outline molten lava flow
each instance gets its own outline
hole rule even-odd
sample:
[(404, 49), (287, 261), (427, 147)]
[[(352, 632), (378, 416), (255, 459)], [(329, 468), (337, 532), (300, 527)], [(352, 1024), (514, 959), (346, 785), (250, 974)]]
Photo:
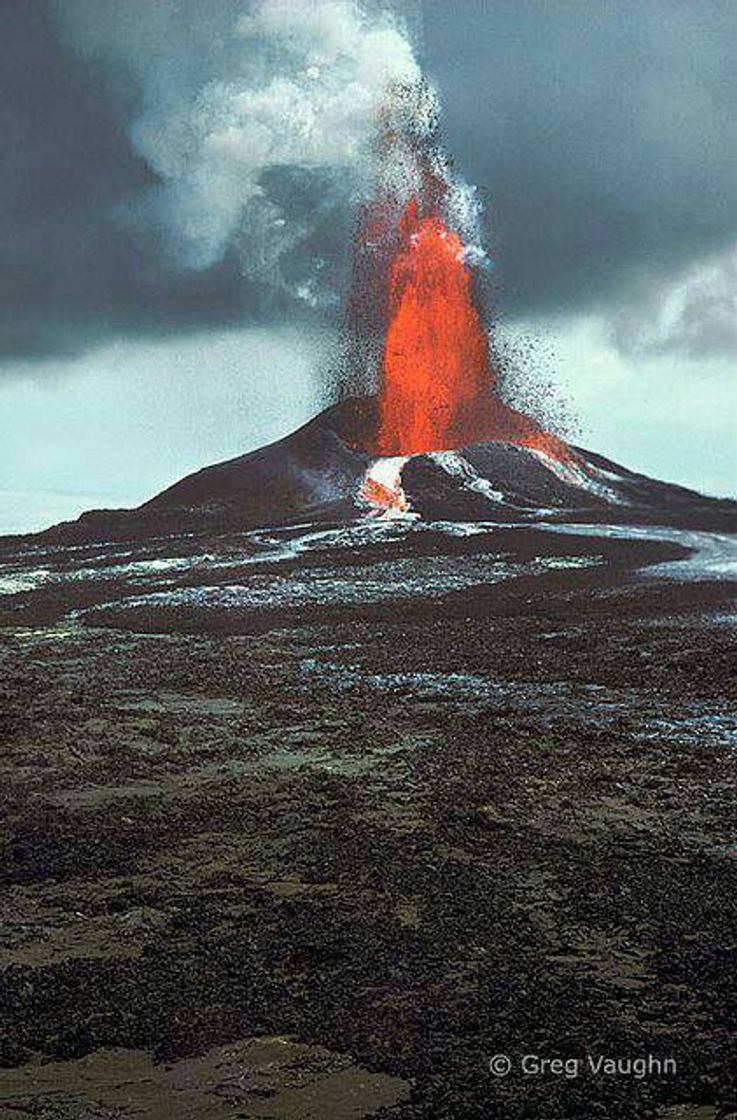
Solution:
[(406, 457), (389, 457), (379, 459), (370, 465), (365, 473), (359, 496), (362, 502), (368, 507), (372, 514), (388, 518), (411, 516), (409, 503), (402, 487), (401, 475), (402, 469), (407, 461)]
[(485, 329), (473, 301), (472, 277), (459, 236), (448, 229), (436, 206), (423, 216), (417, 200), (410, 200), (400, 220), (398, 246), (388, 269), (388, 320), (383, 351), (378, 427), (372, 451), (381, 456), (407, 456), (418, 453), (458, 448), (478, 441), (501, 440), (534, 447), (557, 458), (568, 457), (566, 445), (543, 431), (535, 422), (505, 405), (496, 394)]

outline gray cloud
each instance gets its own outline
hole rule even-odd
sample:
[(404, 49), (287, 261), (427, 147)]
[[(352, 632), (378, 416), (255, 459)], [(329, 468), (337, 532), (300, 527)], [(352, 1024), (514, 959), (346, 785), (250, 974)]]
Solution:
[(643, 2), (556, 0), (468, 0), (452, 6), (425, 0), (426, 65), (442, 90), (446, 140), (468, 176), (482, 185), (487, 197), (492, 242), (499, 252), (505, 304), (517, 313), (550, 312), (616, 302), (646, 277), (651, 283), (737, 239), (737, 22), (733, 0), (649, 0)]
[(634, 290), (609, 316), (612, 340), (623, 355), (635, 359), (661, 355), (676, 355), (692, 359), (737, 358), (737, 245), (724, 252), (693, 264), (677, 275), (655, 282), (643, 280)]
[[(217, 35), (218, 17), (234, 20), (241, 4), (208, 5), (208, 21), (202, 5), (167, 2), (146, 5), (74, 2), (55, 4), (38, 0), (3, 7), (0, 40), (0, 139), (5, 155), (0, 191), (0, 359), (72, 354), (117, 334), (165, 334), (251, 320), (266, 321), (300, 313), (283, 294), (244, 276), (236, 251), (228, 246), (209, 266), (191, 269), (173, 255), (156, 201), (161, 174), (132, 144), (131, 131), (142, 109), (141, 66), (160, 64), (160, 96), (179, 100), (211, 70), (204, 44)], [(118, 41), (119, 52), (103, 52), (99, 41), (107, 35)], [(120, 11), (127, 15), (130, 37), (122, 33)]]
[[(257, 137), (252, 128), (278, 124), (277, 103), (250, 102), (243, 92), (272, 88), (275, 72), (293, 81), (289, 105), (340, 109), (340, 88), (332, 101), (311, 101), (310, 44), (298, 27), (270, 36), (241, 21), (253, 9), (237, 0), (125, 0), (28, 0), (2, 7), (0, 141), (9, 155), (0, 178), (0, 357), (72, 353), (116, 334), (167, 334), (223, 324), (322, 315), (344, 286), (356, 182), (345, 144), (362, 142), (369, 103), (353, 135), (338, 111), (318, 159), (305, 159), (288, 136)], [(499, 258), (500, 300), (513, 315), (605, 308), (620, 332), (641, 291), (659, 292), (737, 240), (737, 70), (737, 25), (731, 0), (649, 0), (645, 3), (516, 0), (425, 1), (423, 64), (441, 93), (445, 138), (464, 177), (477, 182), (486, 199), (491, 255)], [(697, 356), (722, 329), (726, 293), (712, 298), (692, 297), (674, 342)], [(343, 26), (348, 59), (361, 57), (360, 29)], [(203, 215), (214, 217), (207, 237), (187, 237), (189, 227), (203, 230)], [(397, 4), (400, 14), (414, 16), (415, 3)], [(253, 156), (258, 142), (267, 144), (261, 164)], [(297, 5), (283, 1), (283, 21)], [(230, 142), (236, 159), (223, 159)], [(230, 131), (217, 118), (217, 104)]]

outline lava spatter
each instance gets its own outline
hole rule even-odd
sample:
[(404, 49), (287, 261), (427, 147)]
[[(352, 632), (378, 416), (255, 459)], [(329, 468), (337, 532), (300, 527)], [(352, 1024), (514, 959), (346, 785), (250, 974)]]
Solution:
[(377, 428), (371, 450), (379, 455), (396, 457), (458, 448), (482, 441), (499, 440), (537, 448), (558, 459), (571, 457), (565, 443), (546, 432), (534, 421), (508, 406), (498, 397), (486, 331), (474, 301), (472, 272), (460, 236), (448, 228), (437, 206), (424, 213), (420, 201), (414, 198), (406, 205), (399, 222), (397, 248), (389, 265), (387, 322), (382, 357)]

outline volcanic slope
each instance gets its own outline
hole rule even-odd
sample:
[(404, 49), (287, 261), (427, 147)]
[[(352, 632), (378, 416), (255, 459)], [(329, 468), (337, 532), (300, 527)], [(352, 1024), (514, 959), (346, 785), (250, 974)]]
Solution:
[[(339, 521), (355, 518), (366, 504), (361, 497), (367, 471), (377, 459), (362, 449), (361, 432), (372, 424), (375, 402), (350, 400), (327, 409), (291, 435), (262, 448), (190, 474), (134, 510), (94, 510), (36, 536), (68, 544), (77, 541), (134, 539), (190, 532), (224, 532), (303, 521)], [(565, 463), (535, 449), (494, 440), (453, 451), (445, 451), (392, 460), (411, 512), (430, 520), (542, 520), (571, 519), (611, 523), (653, 523), (716, 531), (728, 531), (737, 525), (737, 503), (715, 499), (635, 473), (583, 448), (571, 448), (571, 457)]]

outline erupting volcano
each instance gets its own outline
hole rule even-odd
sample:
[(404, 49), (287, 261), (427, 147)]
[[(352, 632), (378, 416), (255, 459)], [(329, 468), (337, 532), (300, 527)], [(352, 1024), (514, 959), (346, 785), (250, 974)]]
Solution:
[(573, 448), (501, 398), (494, 338), (484, 314), (481, 236), (473, 192), (457, 178), (438, 138), (436, 99), (423, 81), (392, 86), (382, 106), (373, 154), (375, 178), (353, 241), (353, 280), (347, 307), (340, 399), (297, 431), (275, 443), (185, 477), (134, 510), (89, 511), (73, 523), (53, 527), (46, 535), (50, 540), (72, 541), (238, 531), (263, 526), (364, 522), (368, 518), (449, 525), (544, 521), (573, 516), (592, 522), (630, 521), (712, 528), (734, 512), (711, 499), (637, 475), (582, 448)]
[[(73, 491), (134, 493), (150, 469), (165, 488), (133, 509), (97, 509), (38, 533), (0, 538), (0, 769), (2, 920), (0, 1120), (79, 1120), (461, 1120), (620, 1116), (620, 1120), (737, 1120), (733, 1087), (737, 854), (733, 796), (737, 735), (734, 681), (737, 505), (647, 477), (548, 432), (542, 385), (513, 361), (541, 350), (497, 328), (494, 276), (475, 195), (443, 152), (434, 98), (403, 25), (425, 14), (459, 96), (478, 100), (466, 121), (483, 157), (483, 103), (525, 105), (528, 137), (546, 121), (544, 151), (494, 151), (495, 175), (526, 168), (522, 192), (548, 162), (551, 135), (568, 135), (570, 110), (589, 110), (641, 60), (669, 62), (651, 41), (652, 15), (672, 43), (679, 91), (711, 91), (715, 54), (698, 86), (681, 51), (685, 4), (422, 3), (388, 0), (261, 0), (17, 3), (3, 29), (12, 65), (1, 105), (10, 126), (5, 222), (27, 309), (15, 325), (3, 358), (25, 369), (8, 399), (27, 455), (26, 480), (47, 503), (77, 502)], [(693, 273), (659, 269), (646, 294), (675, 341), (692, 341), (692, 295), (710, 300), (697, 325), (723, 334), (712, 263)], [(68, 453), (37, 407), (29, 353), (73, 372), (52, 394), (86, 446)], [(80, 155), (93, 198), (62, 213), (56, 190), (19, 207), (13, 199), (37, 163), (66, 180)], [(568, 191), (579, 195), (617, 126), (616, 115), (592, 156), (587, 116), (569, 142)], [(644, 126), (617, 153), (620, 169), (678, 118), (649, 127), (659, 88), (650, 81), (625, 102), (626, 121), (642, 99)], [(109, 447), (90, 420), (119, 432), (155, 396), (144, 436), (128, 447)], [(20, 515), (23, 480), (0, 478), (0, 506)], [(584, 60), (562, 92), (543, 85), (583, 50)], [(241, 454), (203, 467), (206, 448), (231, 446), (237, 424)], [(636, 204), (659, 178), (661, 158), (625, 203)], [(167, 345), (141, 340), (142, 314)], [(306, 409), (307, 386), (319, 381), (321, 407)], [(692, 23), (718, 26), (705, 0)], [(531, 386), (530, 418), (514, 385)], [(105, 405), (128, 402), (110, 428)], [(82, 254), (66, 252), (89, 225)], [(559, 113), (537, 114), (558, 92)], [(615, 48), (601, 53), (602, 26)], [(587, 310), (569, 304), (570, 325)]]

